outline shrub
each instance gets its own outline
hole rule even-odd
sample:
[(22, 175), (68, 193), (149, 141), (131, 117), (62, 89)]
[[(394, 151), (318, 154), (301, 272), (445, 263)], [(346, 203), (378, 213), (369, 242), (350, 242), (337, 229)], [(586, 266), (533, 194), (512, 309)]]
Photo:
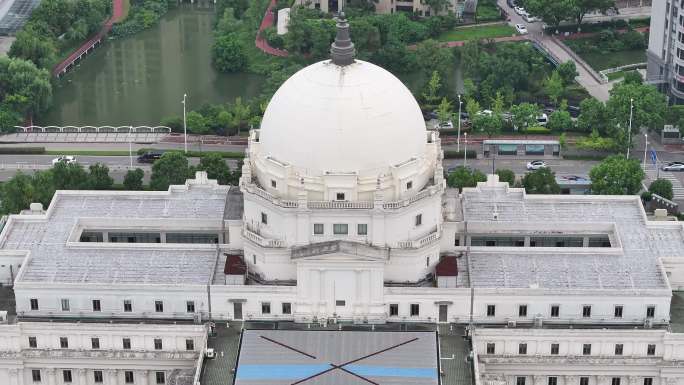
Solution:
[(507, 182), (511, 188), (514, 186), (516, 177), (514, 172), (512, 170), (506, 169), (498, 169), (494, 172), (499, 176), (499, 180), (503, 182)]
[(673, 199), (673, 191), (672, 184), (669, 180), (663, 179), (657, 179), (650, 184), (648, 190), (650, 193), (658, 195), (669, 200)]
[(547, 128), (539, 126), (534, 126), (536, 127), (530, 127), (525, 130), (525, 133), (530, 134), (550, 134), (551, 132), (551, 130)]
[[(447, 150), (448, 151), (444, 151), (444, 158), (447, 159), (462, 159), (464, 155), (463, 150), (459, 151)], [(469, 150), (471, 149), (467, 150), (465, 155), (467, 159), (476, 159), (477, 157), (477, 152), (474, 150)]]
[(45, 154), (45, 147), (0, 147), (0, 154)]
[(648, 191), (644, 191), (643, 193), (642, 191), (641, 197), (642, 201), (647, 202), (649, 202), (652, 198), (652, 193)]

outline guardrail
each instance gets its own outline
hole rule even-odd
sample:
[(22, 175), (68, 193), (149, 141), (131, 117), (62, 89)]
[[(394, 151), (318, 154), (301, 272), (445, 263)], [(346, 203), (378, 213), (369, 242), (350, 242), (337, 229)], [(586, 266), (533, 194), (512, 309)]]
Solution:
[[(0, 170), (47, 170), (53, 167), (52, 165), (39, 164), (31, 163), (0, 163)], [(151, 166), (145, 165), (135, 165), (131, 167), (130, 165), (112, 165), (106, 164), (110, 171), (124, 171), (133, 170), (139, 168), (147, 172), (151, 172)], [(79, 164), (85, 167), (89, 167), (90, 163), (79, 163)]]
[(606, 84), (609, 80), (607, 76), (608, 74), (627, 70), (632, 70), (634, 69), (645, 68), (647, 65), (646, 61), (642, 63), (638, 63), (621, 66), (607, 69), (600, 71), (599, 70), (599, 74)]

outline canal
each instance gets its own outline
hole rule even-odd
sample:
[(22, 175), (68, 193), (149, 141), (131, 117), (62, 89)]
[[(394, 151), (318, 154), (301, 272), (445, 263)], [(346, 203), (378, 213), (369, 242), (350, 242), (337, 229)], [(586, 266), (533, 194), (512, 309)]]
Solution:
[(198, 108), (201, 104), (228, 102), (239, 96), (246, 98), (258, 95), (264, 80), (262, 76), (250, 74), (225, 74), (217, 72), (211, 64), (212, 27), (214, 20), (213, 6), (184, 4), (169, 11), (155, 27), (129, 37), (111, 40), (86, 57), (80, 65), (58, 81), (54, 91), (54, 105), (40, 120), (41, 125), (157, 125), (162, 118), (174, 115), (182, 115), (182, 104), (183, 94), (188, 93), (188, 109)]

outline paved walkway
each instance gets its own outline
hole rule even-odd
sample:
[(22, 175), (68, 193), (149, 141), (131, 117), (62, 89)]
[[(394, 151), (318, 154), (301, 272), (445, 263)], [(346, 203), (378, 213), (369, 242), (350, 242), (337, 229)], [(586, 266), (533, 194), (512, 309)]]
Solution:
[(647, 163), (645, 171), (647, 180), (646, 185), (647, 187), (653, 181), (657, 179), (664, 179), (669, 181), (672, 183), (673, 191), (673, 201), (681, 204), (682, 201), (684, 201), (684, 186), (676, 176), (672, 172), (657, 170), (656, 167), (649, 163)]
[(266, 40), (262, 35), (263, 30), (274, 25), (275, 19), (274, 13), (272, 10), (275, 8), (277, 0), (272, 0), (265, 13), (256, 36), (255, 44), (257, 48), (261, 50), (265, 53), (275, 56), (284, 57), (288, 57), (288, 51), (276, 48), (270, 46)]

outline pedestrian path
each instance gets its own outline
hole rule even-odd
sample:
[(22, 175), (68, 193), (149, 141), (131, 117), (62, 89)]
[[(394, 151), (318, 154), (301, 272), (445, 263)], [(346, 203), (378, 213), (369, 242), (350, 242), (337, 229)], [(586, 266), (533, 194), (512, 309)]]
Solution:
[(668, 180), (672, 183), (673, 189), (673, 200), (678, 202), (684, 200), (684, 186), (676, 176), (672, 172), (659, 170), (652, 165), (648, 165), (645, 170), (646, 176), (648, 180), (647, 186), (651, 182), (657, 179), (663, 179)]

